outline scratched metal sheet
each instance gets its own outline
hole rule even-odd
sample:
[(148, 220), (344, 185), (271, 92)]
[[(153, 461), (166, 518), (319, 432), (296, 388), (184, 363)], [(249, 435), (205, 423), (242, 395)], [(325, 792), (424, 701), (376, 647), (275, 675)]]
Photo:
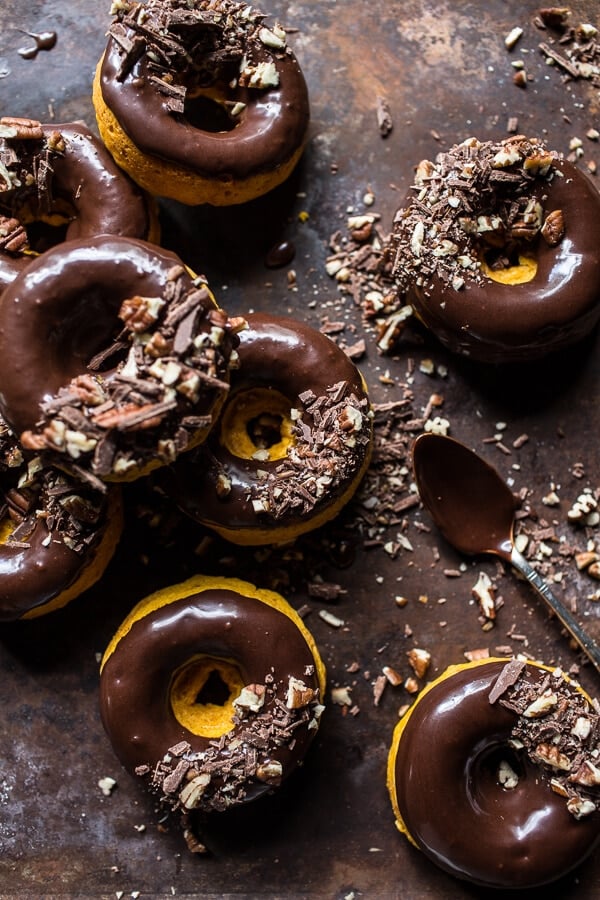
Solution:
[[(473, 898), (486, 894), (440, 873), (396, 833), (385, 789), (385, 756), (399, 707), (409, 699), (404, 689), (388, 686), (375, 706), (372, 683), (385, 664), (408, 674), (405, 651), (416, 644), (432, 652), (432, 675), (464, 659), (465, 651), (511, 643), (516, 653), (524, 646), (509, 635), (524, 635), (531, 655), (569, 667), (582, 661), (526, 586), (507, 571), (500, 580), (504, 602), (494, 632), (483, 633), (470, 592), (479, 571), (498, 574), (494, 560), (468, 560), (460, 578), (444, 575), (465, 562), (437, 536), (424, 511), (410, 511), (406, 533), (412, 545), (392, 558), (382, 547), (367, 548), (351, 524), (353, 512), (299, 544), (296, 553), (276, 554), (263, 563), (252, 553), (214, 542), (203, 556), (194, 552), (203, 535), (139, 485), (128, 492), (129, 525), (115, 559), (99, 585), (62, 612), (34, 622), (3, 627), (0, 634), (0, 896), (162, 896), (324, 898)], [(505, 136), (509, 117), (517, 117), (520, 130), (546, 137), (551, 146), (568, 154), (571, 139), (583, 139), (582, 167), (600, 157), (599, 145), (584, 136), (598, 121), (599, 92), (586, 83), (567, 84), (539, 53), (540, 32), (531, 24), (537, 5), (529, 0), (492, 0), (486, 3), (371, 0), (303, 0), (262, 5), (296, 31), (290, 37), (306, 75), (312, 100), (311, 139), (300, 168), (286, 186), (240, 210), (205, 210), (162, 204), (163, 240), (208, 277), (221, 303), (234, 313), (256, 308), (288, 313), (316, 325), (343, 317), (347, 343), (364, 335), (367, 351), (360, 363), (377, 403), (399, 400), (409, 388), (415, 412), (421, 414), (433, 392), (441, 393), (452, 434), (478, 447), (517, 487), (529, 486), (542, 516), (563, 522), (570, 498), (598, 481), (598, 336), (573, 351), (519, 372), (471, 365), (450, 356), (428, 334), (416, 333), (390, 357), (381, 356), (360, 309), (344, 301), (325, 271), (329, 236), (344, 225), (348, 210), (362, 212), (364, 192), (371, 189), (382, 227), (388, 227), (418, 160), (473, 133), (482, 138)], [(312, 609), (307, 621), (322, 651), (332, 685), (351, 686), (356, 716), (330, 703), (321, 730), (302, 770), (275, 796), (231, 815), (214, 817), (205, 833), (208, 857), (190, 855), (176, 830), (161, 831), (153, 803), (118, 766), (102, 729), (97, 707), (98, 657), (123, 616), (147, 591), (206, 569), (276, 582), (294, 605)], [(81, 119), (94, 126), (89, 85), (105, 40), (109, 4), (77, 0), (4, 0), (0, 38), (0, 113), (60, 121)], [(585, 600), (596, 586), (569, 564), (556, 590), (578, 600), (576, 613), (583, 625), (600, 638), (600, 605)], [(585, 900), (600, 896), (600, 857), (596, 856), (559, 884), (538, 895)], [(331, 609), (346, 625), (334, 630), (317, 615), (322, 604), (308, 597), (306, 571), (311, 566), (345, 591)], [(287, 268), (270, 271), (263, 263), (267, 250), (282, 239), (295, 244), (296, 291), (289, 288)], [(28, 60), (18, 54), (42, 30), (56, 30), (57, 46)], [(505, 422), (505, 444), (526, 432), (530, 441), (509, 456), (485, 442)], [(376, 127), (376, 97), (388, 99), (395, 128), (385, 140)], [(573, 22), (597, 21), (597, 6), (591, 2), (571, 4)], [(141, 508), (164, 512), (157, 534), (139, 514)], [(525, 29), (520, 43), (509, 53), (503, 38), (516, 25)], [(562, 506), (548, 511), (540, 502), (555, 484)], [(512, 83), (518, 58), (531, 78), (524, 89)], [(448, 368), (446, 378), (420, 371), (424, 359)], [(580, 680), (593, 692), (599, 685), (592, 668), (582, 666)], [(109, 798), (102, 795), (97, 781), (108, 774), (118, 782)], [(582, 463), (584, 478), (573, 476), (574, 462)], [(410, 599), (403, 609), (394, 602), (399, 594)]]

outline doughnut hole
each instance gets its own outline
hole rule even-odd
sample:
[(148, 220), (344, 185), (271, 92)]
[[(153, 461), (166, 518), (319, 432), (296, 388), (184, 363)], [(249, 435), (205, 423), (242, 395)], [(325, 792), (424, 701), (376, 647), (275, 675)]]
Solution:
[(287, 455), (288, 449), (294, 442), (292, 431), (291, 405), (288, 399), (278, 391), (266, 388), (251, 388), (236, 392), (226, 403), (221, 416), (220, 439), (223, 446), (235, 457), (248, 460), (273, 461), (284, 459)]
[(513, 264), (500, 268), (492, 268), (489, 264), (485, 254), (481, 259), (481, 271), (495, 282), (509, 286), (523, 284), (530, 282), (535, 278), (538, 266), (537, 261), (533, 256), (522, 253), (519, 253), (517, 259)]
[(235, 101), (228, 100), (225, 92), (216, 88), (210, 89), (199, 89), (193, 93), (188, 91), (184, 107), (183, 117), (191, 126), (199, 130), (211, 133), (221, 133), (233, 131), (240, 122), (239, 117), (231, 114), (236, 105)]
[(76, 211), (67, 200), (60, 198), (54, 198), (50, 209), (44, 210), (29, 203), (17, 210), (16, 215), (26, 231), (29, 249), (25, 251), (28, 255), (36, 256), (64, 242), (67, 238), (67, 229), (69, 225), (76, 217)]
[(467, 764), (466, 775), (466, 790), (472, 808), (479, 813), (492, 813), (498, 802), (502, 802), (502, 794), (515, 788), (527, 775), (527, 761), (509, 742), (500, 740), (486, 741), (475, 748)]
[(0, 522), (0, 546), (7, 544), (15, 528), (15, 523), (11, 520), (10, 515), (6, 514)]
[[(58, 378), (57, 384), (52, 386), (54, 390), (68, 383), (70, 379), (82, 374), (98, 352), (105, 351), (118, 336), (121, 326), (114, 300), (110, 292), (105, 285), (91, 285), (88, 292), (75, 298), (72, 308), (68, 316), (56, 315), (48, 329), (46, 351), (52, 366), (52, 371), (62, 370), (65, 374)], [(96, 370), (99, 374), (115, 367), (126, 355), (127, 347), (118, 347), (115, 353), (110, 354)]]
[(174, 675), (170, 691), (170, 703), (173, 714), (179, 723), (191, 733), (204, 738), (218, 738), (232, 729), (235, 710), (233, 701), (238, 697), (245, 683), (239, 668), (233, 661), (210, 656), (198, 656), (186, 662)]

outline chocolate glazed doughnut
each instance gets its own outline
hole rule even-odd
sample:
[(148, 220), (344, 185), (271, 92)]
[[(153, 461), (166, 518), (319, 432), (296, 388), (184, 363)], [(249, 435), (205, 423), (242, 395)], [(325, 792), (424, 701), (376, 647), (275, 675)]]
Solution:
[(146, 190), (191, 204), (229, 205), (253, 199), (283, 182), (298, 162), (307, 137), (309, 106), (306, 84), (298, 62), (286, 44), (286, 33), (278, 24), (269, 29), (262, 24), (265, 17), (245, 4), (229, 0), (184, 2), (180, 0), (150, 0), (146, 3), (131, 3), (118, 12), (110, 31), (107, 48), (98, 68), (93, 95), (100, 134), (118, 163)]
[(225, 312), (218, 309), (206, 284), (190, 275), (176, 255), (148, 243), (126, 238), (104, 236), (85, 241), (71, 241), (49, 251), (30, 264), (5, 291), (0, 310), (0, 410), (27, 450), (52, 454), (54, 461), (75, 471), (108, 480), (132, 480), (203, 441), (228, 388), (229, 359), (236, 340)]
[(18, 443), (6, 425), (0, 419), (0, 622), (34, 618), (64, 606), (94, 584), (101, 576), (113, 555), (122, 531), (123, 517), (120, 487), (115, 485), (106, 493), (100, 492), (54, 468), (45, 466), (39, 457), (24, 458)]
[(398, 828), (433, 862), (456, 877), (494, 888), (530, 888), (556, 880), (577, 866), (600, 843), (599, 778), (596, 753), (600, 736), (598, 715), (583, 693), (565, 679), (561, 672), (520, 660), (488, 659), (478, 663), (452, 667), (424, 690), (406, 716), (397, 724), (388, 763), (388, 785)]
[(418, 166), (414, 197), (396, 215), (391, 240), (397, 284), (424, 324), (452, 351), (486, 362), (521, 362), (535, 359), (580, 340), (593, 329), (600, 318), (600, 195), (588, 177), (569, 162), (558, 158), (539, 143), (520, 136), (496, 143), (471, 139), (438, 156), (436, 163), (424, 162)]
[[(114, 234), (158, 242), (158, 220), (153, 201), (142, 192), (116, 164), (104, 146), (85, 126), (77, 124), (44, 125), (30, 119), (3, 117), (0, 121), (0, 289), (11, 281), (38, 253), (66, 240), (81, 239), (103, 234)], [(36, 237), (35, 230), (42, 227), (42, 235)]]
[[(136, 607), (117, 632), (104, 656), (101, 672), (100, 705), (102, 720), (116, 754), (129, 773), (139, 775), (164, 803), (176, 810), (220, 811), (254, 799), (280, 783), (301, 763), (317, 730), (322, 708), (318, 700), (325, 690), (325, 671), (314, 642), (297, 614), (281, 596), (235, 579), (198, 576), (149, 596)], [(210, 683), (217, 675), (223, 695), (218, 700)]]
[(232, 372), (231, 392), (204, 448), (164, 472), (164, 487), (188, 515), (235, 543), (250, 545), (283, 542), (320, 526), (334, 517), (354, 493), (369, 463), (372, 444), (372, 425), (370, 405), (362, 377), (352, 362), (328, 337), (293, 319), (259, 313), (246, 315), (248, 328), (240, 332), (239, 367)]

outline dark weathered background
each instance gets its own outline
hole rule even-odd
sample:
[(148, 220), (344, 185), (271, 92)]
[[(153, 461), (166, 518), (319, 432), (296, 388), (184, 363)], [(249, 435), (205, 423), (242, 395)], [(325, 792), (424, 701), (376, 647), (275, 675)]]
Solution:
[[(386, 664), (409, 676), (405, 651), (416, 645), (431, 651), (433, 675), (474, 649), (507, 646), (568, 668), (581, 661), (528, 588), (491, 560), (470, 561), (460, 578), (443, 574), (463, 562), (435, 533), (417, 528), (430, 522), (425, 512), (409, 511), (403, 532), (414, 549), (399, 549), (394, 559), (381, 546), (364, 549), (356, 502), (342, 520), (287, 553), (253, 555), (212, 542), (203, 555), (192, 552), (204, 536), (194, 525), (183, 525), (141, 487), (131, 492), (129, 528), (103, 583), (60, 614), (0, 631), (0, 896), (143, 896), (389, 898), (479, 897), (485, 894), (447, 878), (396, 834), (384, 786), (386, 752), (399, 707), (410, 699), (404, 688), (387, 686), (377, 707), (372, 686)], [(585, 83), (565, 84), (558, 71), (547, 68), (537, 47), (543, 35), (531, 24), (537, 5), (529, 0), (493, 0), (485, 3), (370, 0), (300, 0), (291, 4), (273, 1), (262, 6), (298, 30), (291, 38), (307, 77), (312, 100), (311, 139), (303, 163), (291, 182), (271, 197), (239, 210), (207, 211), (163, 206), (164, 243), (177, 248), (191, 266), (207, 274), (221, 303), (234, 312), (257, 307), (290, 313), (320, 326), (325, 318), (346, 323), (340, 337), (349, 344), (364, 334), (368, 350), (360, 363), (378, 403), (402, 399), (412, 363), (412, 411), (420, 417), (432, 393), (442, 394), (452, 434), (480, 449), (518, 489), (529, 486), (531, 507), (569, 541), (585, 547), (586, 537), (566, 525), (566, 512), (583, 487), (596, 485), (598, 473), (598, 337), (571, 353), (519, 373), (467, 365), (448, 356), (432, 338), (414, 332), (393, 357), (381, 357), (356, 305), (341, 296), (324, 270), (329, 234), (345, 226), (348, 210), (365, 211), (362, 198), (369, 187), (385, 230), (419, 160), (469, 135), (505, 137), (508, 117), (517, 116), (520, 130), (545, 136), (551, 146), (568, 154), (571, 138), (583, 139), (582, 169), (600, 156), (600, 145), (584, 136), (598, 121), (598, 91)], [(322, 648), (332, 685), (351, 686), (356, 716), (330, 703), (305, 768), (276, 797), (229, 817), (216, 817), (204, 835), (212, 854), (192, 857), (175, 830), (162, 833), (151, 800), (120, 770), (102, 729), (97, 710), (98, 658), (123, 615), (146, 591), (207, 568), (279, 585), (295, 606), (312, 609), (307, 621)], [(109, 2), (4, 0), (0, 42), (0, 113), (60, 121), (82, 119), (94, 126), (89, 85), (105, 40)], [(599, 586), (566, 559), (557, 593), (575, 603), (578, 617), (598, 638), (600, 605), (587, 599)], [(470, 591), (481, 569), (496, 577), (505, 602), (493, 631), (483, 632)], [(557, 886), (539, 891), (539, 897), (591, 898), (600, 896), (600, 856)], [(314, 570), (346, 591), (331, 609), (346, 625), (333, 630), (317, 614), (326, 604), (307, 595)], [(288, 289), (288, 269), (267, 270), (264, 253), (283, 238), (295, 243), (297, 290)], [(56, 48), (25, 61), (16, 51), (32, 43), (24, 31), (56, 30)], [(385, 141), (377, 131), (376, 96), (388, 98), (395, 126)], [(502, 421), (505, 446), (525, 432), (531, 439), (509, 456), (487, 442)], [(572, 22), (597, 21), (596, 3), (572, 3)], [(522, 59), (531, 78), (525, 89), (513, 85), (513, 59)], [(526, 32), (510, 54), (503, 38), (517, 24)], [(420, 371), (425, 358), (448, 367), (447, 378)], [(97, 781), (107, 774), (118, 780), (111, 797), (103, 797)], [(580, 670), (583, 684), (596, 691), (599, 679), (588, 665)], [(154, 529), (147, 514), (139, 519), (140, 504), (163, 515)], [(548, 508), (541, 501), (555, 486), (561, 506)], [(394, 541), (401, 525), (385, 529), (384, 540)], [(395, 604), (397, 594), (410, 600), (403, 609)]]

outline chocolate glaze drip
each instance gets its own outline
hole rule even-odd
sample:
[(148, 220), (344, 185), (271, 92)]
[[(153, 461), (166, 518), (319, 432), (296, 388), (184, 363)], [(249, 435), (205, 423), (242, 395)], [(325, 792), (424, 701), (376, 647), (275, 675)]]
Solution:
[[(249, 327), (240, 333), (239, 368), (231, 372), (231, 396), (235, 397), (236, 391), (256, 387), (275, 390), (289, 399), (290, 407), (302, 410), (311, 404), (300, 399), (307, 391), (316, 398), (326, 396), (334, 385), (346, 384), (344, 396), (354, 395), (363, 405), (363, 428), (353, 449), (339, 453), (337, 471), (325, 493), (315, 505), (315, 512), (336, 502), (348, 489), (369, 454), (371, 427), (367, 420), (368, 402), (359, 371), (344, 353), (328, 338), (305, 324), (283, 317), (254, 313), (246, 317)], [(269, 473), (277, 487), (279, 469), (291, 469), (284, 460), (249, 460), (236, 457), (222, 444), (219, 423), (203, 446), (188, 459), (182, 459), (165, 474), (165, 486), (187, 514), (204, 523), (229, 529), (252, 530), (258, 527), (273, 528), (303, 523), (309, 513), (305, 504), (285, 510), (281, 517), (277, 514), (257, 516), (251, 500), (265, 492), (265, 472)], [(220, 473), (225, 473), (231, 485), (226, 497), (218, 494), (217, 485)], [(302, 417), (305, 427), (318, 432), (318, 426), (314, 418), (304, 410)]]
[[(24, 185), (0, 193), (0, 216), (15, 217), (17, 226), (23, 207), (28, 207), (28, 218), (50, 213), (55, 206), (70, 219), (66, 228), (65, 240), (82, 239), (101, 234), (112, 234), (144, 239), (149, 235), (150, 221), (147, 197), (114, 162), (107, 150), (85, 126), (72, 124), (41, 125), (44, 138), (40, 140), (0, 140), (0, 153), (4, 150), (16, 158), (14, 170), (35, 166), (35, 159), (45, 153), (50, 136), (60, 134), (65, 142), (64, 152), (50, 151), (49, 196), (40, 197), (35, 190)], [(12, 282), (15, 276), (31, 262), (33, 257), (18, 251), (12, 252), (2, 247), (0, 251), (0, 288)]]
[[(130, 139), (143, 152), (181, 165), (204, 176), (237, 180), (275, 169), (291, 158), (305, 140), (309, 118), (308, 92), (300, 66), (289, 48), (273, 51), (254, 37), (250, 46), (253, 64), (273, 62), (278, 75), (279, 85), (265, 89), (244, 87), (239, 84), (232, 89), (227, 82), (217, 85), (231, 107), (242, 102), (245, 106), (231, 130), (214, 131), (195, 124), (189, 108), (173, 115), (172, 99), (161, 92), (151, 77), (151, 64), (145, 54), (147, 49), (143, 40), (127, 29), (118, 40), (110, 36), (101, 66), (101, 88), (104, 101)], [(123, 75), (124, 43), (128, 46), (136, 40), (142, 55)], [(194, 47), (194, 69), (202, 69), (202, 44)], [(174, 72), (175, 83), (184, 83), (192, 78), (192, 72)], [(204, 12), (205, 17), (214, 16), (218, 30), (227, 13)], [(206, 4), (197, 3), (198, 10)]]
[[(100, 689), (100, 708), (103, 723), (118, 758), (132, 774), (140, 767), (149, 766), (151, 772), (171, 747), (183, 741), (190, 743), (192, 752), (201, 753), (214, 745), (214, 740), (192, 734), (175, 719), (170, 704), (170, 689), (174, 673), (199, 654), (231, 660), (238, 666), (246, 685), (270, 683), (284, 698), (290, 676), (296, 678), (315, 691), (319, 688), (312, 652), (295, 623), (285, 614), (261, 601), (225, 589), (204, 591), (160, 607), (134, 623), (128, 633), (121, 638), (102, 669)], [(302, 761), (316, 730), (305, 725), (295, 728), (293, 742), (267, 749), (269, 758), (281, 762), (284, 779)], [(269, 789), (269, 785), (249, 776), (245, 789), (244, 801), (253, 799)], [(227, 772), (212, 771), (210, 792), (219, 791), (227, 781)], [(267, 699), (264, 712), (270, 712)]]
[[(490, 703), (489, 695), (504, 666), (503, 660), (458, 671), (439, 683), (419, 699), (401, 735), (395, 762), (397, 803), (409, 834), (428, 857), (452, 875), (492, 887), (523, 888), (550, 882), (576, 867), (600, 841), (600, 812), (577, 821), (568, 811), (565, 799), (552, 791), (545, 771), (507, 745), (518, 715), (500, 703)], [(506, 790), (497, 781), (498, 763), (506, 758), (520, 777), (516, 787)], [(548, 673), (533, 666), (526, 667), (529, 679), (540, 682)]]
[(288, 265), (293, 259), (295, 255), (295, 245), (290, 241), (283, 241), (270, 248), (265, 257), (265, 265), (269, 268), (279, 268)]

